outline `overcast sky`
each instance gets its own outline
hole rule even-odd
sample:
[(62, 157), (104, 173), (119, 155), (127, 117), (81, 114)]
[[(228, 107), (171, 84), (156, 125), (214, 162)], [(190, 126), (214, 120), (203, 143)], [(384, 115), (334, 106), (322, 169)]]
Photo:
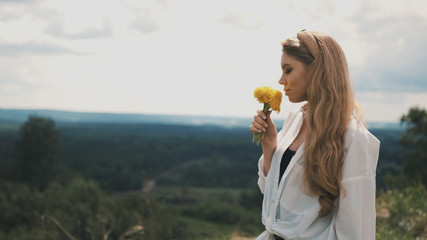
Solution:
[[(199, 0), (72, 0), (0, 0), (0, 108), (52, 109), (61, 110), (107, 112), (251, 117), (260, 106), (253, 97), (253, 91), (256, 87), (265, 85), (279, 89), (281, 47), (280, 42), (304, 28), (329, 33), (340, 43), (346, 54), (357, 99), (365, 108), (366, 120), (371, 121), (396, 121), (413, 106), (427, 107), (427, 0), (270, 0), (266, 1), (234, 0), (203, 1)], [(285, 118), (288, 110), (297, 107), (284, 99), (282, 107), (284, 111), (273, 118)]]

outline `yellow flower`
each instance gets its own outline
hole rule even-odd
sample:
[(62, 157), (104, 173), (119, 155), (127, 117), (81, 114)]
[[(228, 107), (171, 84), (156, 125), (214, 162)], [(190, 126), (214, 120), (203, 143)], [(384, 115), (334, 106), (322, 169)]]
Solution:
[(280, 106), (282, 98), (282, 93), (278, 90), (273, 89), (269, 87), (259, 87), (255, 89), (254, 93), (254, 97), (261, 103), (266, 103), (270, 105), (271, 109), (279, 113), (280, 111)]
[(269, 101), (270, 97), (270, 92), (271, 92), (269, 87), (259, 87), (255, 89), (254, 93), (254, 97), (261, 103), (265, 103)]
[[(270, 109), (277, 112), (278, 114), (280, 111), (280, 106), (282, 98), (282, 94), (279, 90), (275, 90), (269, 87), (257, 87), (254, 92), (254, 96), (259, 102), (264, 104), (263, 111), (266, 115)], [(261, 132), (263, 133), (254, 133), (253, 142), (256, 140), (257, 141), (257, 145), (259, 145), (260, 141), (264, 138), (265, 132)]]
[(275, 89), (271, 97), (270, 106), (272, 110), (277, 112), (278, 113), (280, 112), (280, 108), (282, 97), (282, 93), (280, 91), (276, 90)]

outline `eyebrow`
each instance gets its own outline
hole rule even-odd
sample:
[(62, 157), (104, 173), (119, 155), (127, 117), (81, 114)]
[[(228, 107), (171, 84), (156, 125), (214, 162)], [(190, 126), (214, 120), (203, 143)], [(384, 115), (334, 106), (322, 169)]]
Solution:
[(282, 70), (283, 69), (288, 66), (291, 66), (289, 64), (285, 64), (282, 66)]

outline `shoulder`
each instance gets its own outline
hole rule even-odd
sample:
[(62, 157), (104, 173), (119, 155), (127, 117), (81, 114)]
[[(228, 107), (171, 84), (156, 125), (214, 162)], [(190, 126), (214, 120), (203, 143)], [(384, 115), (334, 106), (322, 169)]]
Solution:
[(349, 124), (349, 125), (346, 132), (346, 147), (349, 148), (350, 146), (354, 146), (361, 147), (365, 150), (369, 150), (369, 146), (374, 145), (379, 145), (379, 140), (370, 132), (369, 131), (362, 122), (360, 122), (353, 118)]
[(302, 108), (300, 106), (299, 108), (291, 109), (286, 118), (284, 124), (284, 126), (292, 124), (302, 120), (303, 112)]
[(278, 139), (279, 141), (285, 137), (286, 133), (289, 132), (293, 132), (294, 129), (297, 128), (302, 121), (302, 118), (303, 114), (300, 108), (297, 109), (292, 109), (288, 114), (285, 120), (279, 133), (278, 134)]
[(372, 134), (368, 130), (362, 123), (358, 122), (353, 118), (347, 129), (345, 140), (346, 150), (346, 155), (344, 159), (343, 172), (343, 178), (366, 176), (375, 176), (376, 169), (379, 153), (379, 149), (380, 143), (378, 139)]

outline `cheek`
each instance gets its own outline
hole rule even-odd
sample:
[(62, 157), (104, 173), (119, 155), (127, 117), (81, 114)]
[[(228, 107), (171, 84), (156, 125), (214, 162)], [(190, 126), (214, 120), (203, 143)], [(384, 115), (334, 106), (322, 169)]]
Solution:
[(307, 74), (306, 76), (305, 72), (303, 72), (299, 74), (298, 77), (298, 82), (301, 87), (306, 88), (307, 88), (308, 83), (307, 80)]
[(305, 89), (308, 89), (308, 80), (306, 75), (304, 75), (302, 79), (302, 84)]

